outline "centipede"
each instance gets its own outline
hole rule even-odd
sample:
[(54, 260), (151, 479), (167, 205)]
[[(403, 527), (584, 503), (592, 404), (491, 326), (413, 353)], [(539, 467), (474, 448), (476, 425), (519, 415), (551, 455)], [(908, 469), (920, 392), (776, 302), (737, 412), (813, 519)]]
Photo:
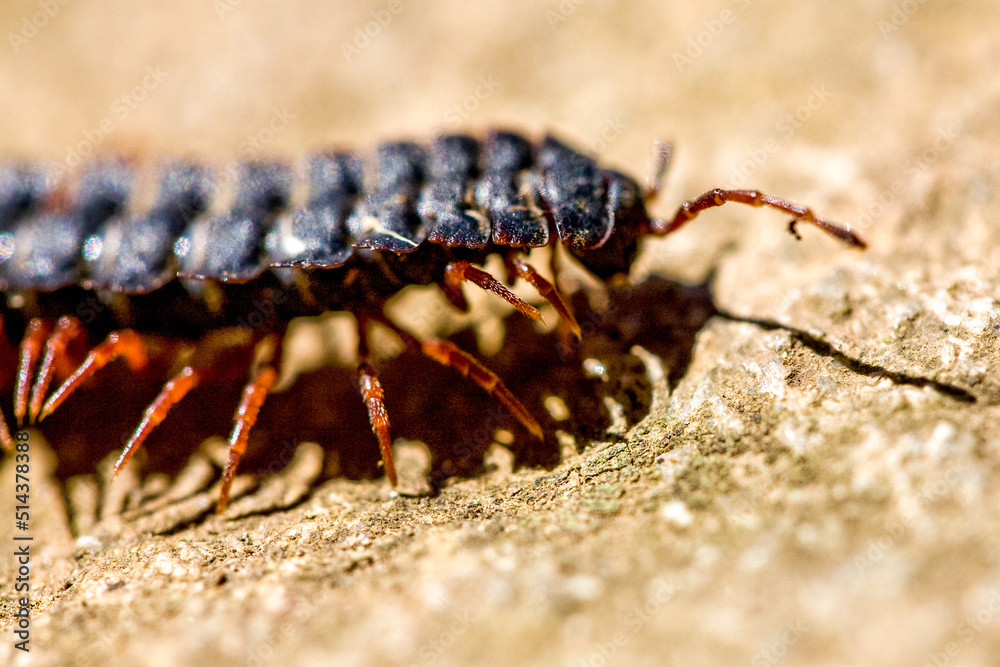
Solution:
[[(470, 308), (461, 286), (467, 282), (509, 303), (525, 317), (539, 321), (542, 312), (511, 289), (523, 280), (558, 314), (558, 340), (569, 350), (582, 333), (566, 294), (529, 261), (532, 249), (551, 246), (549, 275), (557, 277), (560, 261), (571, 261), (604, 284), (627, 276), (644, 238), (669, 235), (705, 211), (729, 203), (768, 208), (791, 217), (787, 228), (798, 239), (797, 224), (810, 224), (850, 246), (865, 249), (866, 243), (847, 225), (820, 218), (808, 207), (754, 190), (713, 189), (680, 205), (672, 218), (656, 219), (648, 211), (660, 192), (671, 160), (671, 146), (658, 143), (655, 173), (646, 185), (549, 135), (535, 141), (505, 129), (480, 137), (464, 134), (440, 135), (427, 142), (389, 141), (368, 152), (320, 151), (306, 157), (299, 168), (278, 160), (245, 160), (226, 174), (190, 160), (172, 160), (141, 169), (126, 159), (103, 157), (55, 178), (47, 165), (19, 162), (0, 165), (0, 286), (6, 298), (0, 309), (4, 333), (0, 340), (0, 391), (7, 397), (0, 411), (0, 445), (13, 450), (12, 427), (39, 426), (107, 365), (125, 363), (130, 375), (153, 375), (162, 388), (140, 417), (113, 470), (120, 471), (177, 404), (202, 383), (221, 378), (244, 384), (234, 415), (216, 510), (224, 510), (252, 428), (279, 375), (284, 338), (293, 319), (338, 311), (352, 313), (358, 331), (357, 389), (371, 427), (389, 485), (397, 486), (390, 419), (369, 340), (374, 327), (386, 328), (411, 350), (457, 372), (495, 401), (536, 439), (544, 435), (536, 417), (478, 357), (445, 338), (421, 338), (386, 316), (385, 303), (408, 285), (435, 286), (458, 311)], [(491, 256), (499, 256), (506, 275), (493, 276), (483, 267)]]

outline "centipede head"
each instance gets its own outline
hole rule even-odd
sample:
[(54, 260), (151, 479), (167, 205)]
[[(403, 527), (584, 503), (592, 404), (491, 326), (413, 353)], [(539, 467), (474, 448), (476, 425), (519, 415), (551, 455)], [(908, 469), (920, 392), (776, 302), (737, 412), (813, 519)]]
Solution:
[(600, 212), (601, 224), (607, 226), (607, 233), (597, 244), (586, 246), (569, 246), (570, 251), (589, 271), (604, 281), (627, 274), (638, 253), (640, 239), (649, 232), (650, 220), (647, 211), (642, 187), (630, 177), (613, 170), (602, 170), (604, 205)]

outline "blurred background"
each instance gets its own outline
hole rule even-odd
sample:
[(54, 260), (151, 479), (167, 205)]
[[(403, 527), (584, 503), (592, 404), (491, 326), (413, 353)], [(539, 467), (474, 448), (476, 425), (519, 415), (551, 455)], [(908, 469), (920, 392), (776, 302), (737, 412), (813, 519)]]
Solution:
[(5, 102), (0, 128), (0, 154), (75, 163), (90, 154), (116, 152), (133, 156), (190, 155), (217, 162), (264, 155), (291, 157), (328, 146), (368, 148), (385, 139), (423, 139), (445, 131), (480, 131), (501, 125), (537, 136), (551, 131), (628, 172), (644, 177), (652, 168), (651, 146), (659, 137), (677, 143), (676, 160), (662, 214), (677, 201), (718, 185), (761, 187), (823, 207), (830, 216), (872, 225), (871, 202), (901, 174), (918, 186), (921, 174), (906, 174), (907, 161), (932, 147), (943, 132), (958, 131), (945, 144), (994, 132), (991, 120), (1000, 86), (1000, 46), (986, 24), (996, 18), (990, 2), (935, 3), (858, 0), (835, 5), (727, 0), (696, 4), (648, 1), (625, 4), (595, 0), (418, 3), (404, 0), (341, 3), (299, 2), (267, 6), (236, 0), (129, 3), (123, 0), (14, 0), (0, 7), (0, 94)]
[[(193, 156), (221, 164), (252, 157), (300, 158), (306, 151), (331, 147), (369, 149), (382, 139), (430, 139), (435, 133), (509, 127), (537, 137), (550, 131), (640, 179), (652, 173), (652, 144), (661, 137), (676, 144), (674, 166), (655, 212), (666, 217), (680, 201), (717, 186), (753, 187), (808, 203), (832, 219), (851, 222), (869, 237), (899, 236), (910, 200), (919, 207), (941, 175), (982, 194), (983, 164), (997, 170), (995, 117), (1000, 108), (1000, 49), (995, 8), (988, 2), (935, 3), (858, 0), (836, 4), (724, 0), (702, 3), (575, 0), (485, 2), (382, 0), (344, 3), (298, 2), (267, 6), (236, 0), (129, 3), (123, 0), (15, 0), (0, 7), (0, 95), (5, 102), (0, 127), (0, 154), (76, 164), (90, 154), (121, 153), (143, 160), (165, 155)], [(754, 244), (823, 259), (836, 244), (788, 244), (774, 229), (773, 215), (727, 209), (712, 215), (733, 225), (698, 222), (640, 261), (690, 281), (703, 277), (723, 245), (748, 226)], [(761, 228), (748, 225), (758, 214), (768, 219)], [(966, 243), (942, 251), (968, 253)]]
[(698, 184), (734, 180), (732, 172), (772, 139), (781, 158), (743, 170), (763, 181), (789, 172), (837, 190), (873, 156), (883, 155), (916, 128), (932, 141), (937, 128), (967, 113), (973, 80), (984, 80), (1000, 46), (982, 23), (996, 13), (990, 3), (846, 2), (835, 5), (728, 0), (694, 4), (646, 1), (625, 4), (595, 0), (418, 3), (405, 0), (339, 3), (298, 2), (266, 7), (239, 0), (128, 3), (124, 0), (12, 0), (1, 8), (0, 91), (5, 102), (0, 139), (3, 154), (60, 160), (89, 150), (202, 155), (213, 160), (253, 152), (291, 156), (326, 145), (366, 147), (383, 138), (426, 138), (439, 131), (507, 126), (536, 134), (551, 130), (637, 173), (648, 169), (652, 141), (660, 136), (679, 142), (678, 162), (714, 170), (687, 176)]
[[(653, 1), (622, 3), (589, 0), (419, 3), (403, 0), (340, 3), (298, 2), (267, 6), (236, 0), (129, 3), (124, 0), (13, 0), (0, 6), (0, 94), (5, 103), (0, 126), (0, 154), (76, 164), (88, 155), (112, 152), (134, 156), (189, 155), (215, 162), (262, 156), (294, 157), (329, 146), (366, 149), (386, 139), (426, 139), (438, 132), (509, 127), (536, 136), (551, 131), (637, 177), (651, 173), (653, 141), (661, 138), (676, 142), (676, 161), (659, 214), (666, 215), (678, 201), (717, 186), (757, 187), (811, 203), (832, 217), (868, 227), (887, 218), (877, 204), (880, 192), (902, 176), (908, 191), (933, 177), (925, 168), (907, 170), (908, 162), (939, 143), (949, 148), (992, 133), (999, 82), (1000, 45), (986, 25), (996, 17), (990, 2), (934, 3), (857, 0), (836, 5), (725, 0), (695, 4)], [(699, 244), (679, 242), (677, 257), (690, 257)], [(960, 160), (960, 151), (948, 149), (947, 162)], [(931, 167), (941, 168), (941, 156), (930, 156)]]
[[(712, 0), (708, 2), (577, 0), (287, 2), (262, 5), (245, 1), (6, 0), (0, 7), (0, 155), (74, 164), (92, 154), (119, 153), (150, 161), (164, 155), (193, 156), (214, 163), (269, 156), (291, 159), (328, 147), (368, 149), (384, 139), (428, 139), (437, 133), (507, 127), (538, 137), (549, 131), (639, 179), (652, 173), (655, 140), (675, 142), (675, 163), (654, 213), (667, 217), (678, 203), (714, 187), (752, 187), (808, 204), (826, 217), (855, 224), (872, 246), (863, 256), (806, 228), (799, 244), (783, 233), (784, 217), (730, 206), (647, 248), (633, 276), (654, 270), (686, 282), (701, 281), (715, 267), (714, 302), (738, 314), (785, 317), (803, 328), (833, 333), (850, 356), (923, 377), (932, 365), (946, 381), (964, 381), (970, 375), (936, 351), (949, 330), (932, 328), (923, 347), (906, 340), (905, 313), (945, 313), (927, 300), (961, 293), (959, 283), (992, 304), (1000, 281), (1000, 230), (996, 184), (1000, 169), (1000, 14), (990, 1), (848, 0), (839, 3)], [(852, 578), (852, 556), (883, 536), (884, 495), (850, 510), (832, 490), (815, 525), (840, 527), (810, 544), (782, 514), (803, 488), (783, 477), (771, 487), (747, 484), (764, 495), (777, 488), (774, 512), (764, 518), (786, 531), (735, 565), (719, 556), (702, 532), (676, 533), (658, 523), (628, 543), (638, 562), (630, 561), (615, 531), (658, 515), (636, 511), (602, 534), (608, 546), (592, 559), (584, 536), (563, 551), (588, 574), (621, 573), (604, 596), (563, 604), (536, 623), (514, 597), (503, 627), (467, 637), (469, 656), (484, 647), (561, 658), (614, 627), (643, 596), (636, 573), (679, 572), (692, 590), (658, 621), (630, 636), (630, 664), (662, 664), (667, 633), (674, 654), (695, 661), (711, 646), (717, 663), (777, 664), (791, 645), (765, 641), (784, 634), (782, 607), (805, 608), (814, 635), (800, 646), (800, 665), (838, 654), (844, 664), (917, 664), (941, 649), (971, 609), (971, 586), (995, 587), (995, 557), (983, 555), (981, 569), (972, 566), (963, 533), (942, 547), (936, 535), (871, 570)], [(316, 620), (310, 639), (333, 643), (362, 665), (365, 650), (392, 650), (385, 636), (385, 603), (403, 589), (392, 629), (415, 647), (425, 647), (453, 617), (420, 612), (433, 597), (410, 585), (409, 561), (401, 558), (388, 594), (379, 588), (361, 603), (334, 602), (343, 636)], [(943, 536), (966, 517), (975, 553), (995, 554), (995, 524), (980, 525), (969, 507), (941, 519)], [(821, 477), (859, 468), (853, 439), (819, 468)], [(481, 544), (470, 539), (433, 563), (449, 573)], [(232, 617), (218, 614), (201, 637), (209, 650), (232, 629)], [(872, 300), (864, 318), (835, 308), (848, 291)], [(706, 351), (692, 386), (713, 375), (715, 360), (740, 356)], [(996, 421), (985, 398), (977, 442), (985, 442)], [(967, 662), (988, 657), (996, 633), (962, 655)], [(479, 614), (480, 596), (458, 585), (454, 597)], [(128, 640), (133, 654), (145, 657), (149, 627)], [(752, 564), (774, 547), (783, 559), (766, 571)], [(730, 516), (724, 509), (703, 522), (707, 535)], [(180, 634), (164, 631), (158, 645), (166, 655)], [(995, 349), (989, 329), (968, 348)], [(674, 563), (677, 543), (685, 540), (692, 558)], [(886, 638), (908, 637), (889, 658)], [(555, 590), (547, 573), (531, 591)], [(66, 611), (53, 628), (79, 626)], [(806, 501), (800, 515), (811, 521), (817, 508)], [(569, 534), (553, 518), (551, 535)]]

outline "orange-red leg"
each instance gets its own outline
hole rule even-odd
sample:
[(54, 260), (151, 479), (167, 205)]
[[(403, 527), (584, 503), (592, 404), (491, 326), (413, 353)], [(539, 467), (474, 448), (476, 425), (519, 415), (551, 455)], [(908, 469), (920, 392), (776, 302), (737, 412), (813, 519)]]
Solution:
[[(10, 344), (8, 339), (5, 334), (4, 319), (0, 314), (0, 388), (6, 388), (8, 379), (7, 374), (14, 368), (17, 352)], [(2, 410), (0, 410), (0, 447), (9, 451), (14, 449), (14, 442)], [(16, 380), (16, 370), (14, 379)]]
[(658, 235), (665, 235), (677, 229), (706, 209), (722, 206), (726, 203), (733, 202), (758, 207), (769, 207), (793, 215), (789, 226), (789, 231), (798, 238), (796, 226), (799, 222), (806, 222), (814, 225), (845, 242), (860, 248), (866, 248), (866, 243), (846, 226), (818, 218), (810, 208), (754, 190), (725, 190), (716, 188), (693, 200), (684, 202), (671, 222), (656, 220), (652, 222), (651, 231)]
[(404, 343), (442, 364), (456, 370), (502, 402), (508, 409), (532, 434), (542, 440), (543, 434), (541, 427), (527, 409), (503, 383), (499, 377), (471, 355), (461, 350), (448, 341), (437, 339), (421, 342), (415, 336), (383, 317), (377, 317), (379, 321), (397, 333)]
[(147, 409), (141, 422), (124, 449), (114, 468), (114, 476), (125, 466), (154, 428), (162, 422), (172, 406), (182, 399), (186, 394), (203, 380), (205, 375), (205, 369), (197, 369), (191, 366), (187, 366), (164, 386), (162, 391)]
[(14, 442), (7, 424), (2, 412), (0, 410), (0, 444), (5, 450), (10, 451), (14, 449)]
[(582, 336), (580, 327), (567, 301), (559, 289), (538, 273), (536, 269), (521, 258), (515, 255), (508, 262), (514, 276), (523, 278), (537, 290), (556, 310), (560, 318), (559, 326), (564, 346), (569, 345), (570, 336), (579, 341)]
[(239, 463), (246, 449), (250, 430), (256, 422), (261, 407), (268, 393), (278, 378), (277, 372), (273, 366), (267, 365), (258, 371), (253, 379), (244, 389), (243, 395), (235, 416), (235, 425), (229, 440), (229, 458), (223, 474), (220, 496), (217, 505), (217, 513), (224, 511), (228, 503), (231, 486)]
[(363, 359), (359, 364), (358, 369), (360, 390), (367, 409), (372, 429), (379, 442), (384, 469), (391, 486), (395, 487), (397, 483), (397, 478), (391, 446), (390, 425), (387, 411), (383, 400), (384, 396), (383, 390), (374, 369), (367, 360)]
[(469, 378), (490, 394), (500, 400), (511, 412), (532, 434), (542, 440), (543, 435), (541, 427), (525, 407), (502, 382), (498, 376), (483, 365), (471, 355), (461, 350), (447, 340), (434, 339), (421, 343), (422, 352), (442, 364), (458, 370), (461, 374)]
[[(367, 336), (368, 325), (374, 319), (362, 314), (356, 315), (359, 340), (359, 360), (358, 372), (359, 388), (368, 413), (372, 430), (378, 440), (384, 469), (392, 487), (397, 486), (397, 477), (391, 445), (390, 422), (384, 400), (384, 393), (374, 368), (370, 362), (370, 352)], [(382, 318), (374, 318), (380, 322)]]
[[(221, 339), (215, 343), (222, 343), (208, 359), (198, 366), (189, 364), (169, 381), (148, 407), (140, 424), (130, 439), (114, 467), (115, 476), (124, 467), (156, 427), (165, 419), (171, 408), (181, 400), (193, 389), (210, 377), (224, 377), (240, 365), (239, 356), (230, 355), (253, 340), (232, 347)], [(249, 431), (256, 422), (259, 411), (267, 394), (277, 379), (277, 373), (271, 364), (278, 347), (275, 337), (267, 337), (254, 348), (255, 356), (253, 368), (257, 369), (251, 382), (245, 387), (242, 399), (235, 416), (235, 424), (230, 439), (230, 455), (223, 477), (220, 499), (217, 508), (222, 512), (228, 501), (231, 485), (240, 460), (246, 448)], [(91, 374), (113, 356), (126, 356), (133, 368), (142, 367), (147, 361), (146, 351), (138, 335), (130, 331), (118, 332), (116, 340), (110, 338), (92, 352), (93, 365), (84, 364), (79, 371)]]
[(469, 281), (483, 289), (499, 296), (515, 307), (519, 311), (531, 319), (536, 320), (542, 320), (540, 312), (535, 308), (523, 300), (488, 273), (473, 266), (468, 261), (458, 261), (448, 265), (445, 272), (445, 285), (453, 290), (458, 290), (462, 282)]
[(14, 413), (18, 426), (23, 426), (24, 418), (28, 411), (28, 401), (36, 366), (40, 359), (42, 350), (52, 330), (52, 326), (50, 322), (37, 318), (30, 320), (20, 345), (19, 362), (16, 385), (14, 394), (15, 398)]
[(75, 371), (49, 398), (44, 404), (38, 417), (39, 421), (43, 420), (54, 412), (82, 383), (91, 377), (99, 370), (118, 357), (124, 357), (133, 371), (139, 371), (147, 365), (148, 357), (146, 349), (139, 334), (130, 330), (111, 333), (106, 340), (91, 350), (86, 359)]
[(76, 317), (70, 316), (64, 316), (59, 319), (53, 332), (46, 342), (46, 350), (34, 384), (32, 388), (28, 408), (29, 421), (33, 423), (37, 421), (44, 399), (57, 368), (64, 374), (68, 374), (71, 363), (69, 358), (68, 347), (73, 341), (84, 341), (86, 335), (82, 325)]

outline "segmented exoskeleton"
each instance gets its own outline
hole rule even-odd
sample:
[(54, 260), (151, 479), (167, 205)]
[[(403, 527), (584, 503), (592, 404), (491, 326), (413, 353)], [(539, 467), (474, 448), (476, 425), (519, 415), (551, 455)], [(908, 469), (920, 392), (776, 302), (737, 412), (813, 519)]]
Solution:
[[(533, 435), (543, 435), (537, 420), (497, 377), (471, 355), (445, 340), (420, 340), (391, 321), (382, 310), (387, 300), (408, 285), (438, 285), (457, 308), (467, 308), (459, 286), (466, 280), (505, 299), (526, 316), (539, 320), (540, 312), (504, 286), (522, 277), (557, 309), (564, 342), (581, 335), (564, 295), (526, 260), (530, 248), (561, 245), (587, 270), (604, 281), (628, 272), (643, 236), (668, 234), (706, 209), (731, 202), (770, 207), (791, 215), (791, 232), (798, 221), (808, 222), (859, 248), (865, 245), (849, 228), (817, 218), (809, 209), (753, 190), (713, 190), (683, 205), (669, 222), (651, 219), (645, 207), (657, 191), (669, 158), (669, 148), (661, 150), (659, 176), (649, 188), (548, 136), (536, 145), (511, 132), (494, 132), (483, 142), (466, 135), (440, 136), (428, 146), (402, 142), (381, 144), (368, 165), (352, 153), (326, 152), (308, 158), (304, 180), (283, 162), (248, 162), (236, 169), (232, 193), (224, 194), (225, 175), (183, 161), (162, 166), (154, 195), (144, 197), (140, 170), (124, 161), (98, 161), (74, 174), (75, 182), (50, 178), (44, 166), (12, 165), (0, 169), (0, 287), (6, 295), (0, 386), (12, 386), (16, 424), (44, 420), (81, 384), (114, 358), (123, 357), (137, 374), (147, 368), (161, 338), (196, 342), (203, 352), (169, 377), (129, 441), (115, 468), (119, 471), (176, 403), (197, 385), (226, 371), (232, 348), (252, 351), (249, 378), (236, 413), (219, 506), (225, 508), (232, 480), (263, 401), (276, 381), (284, 332), (293, 318), (341, 310), (355, 314), (360, 337), (359, 385), (390, 483), (396, 485), (388, 418), (367, 341), (368, 328), (376, 323), (392, 329), (408, 345), (463, 374), (501, 401)], [(504, 282), (477, 268), (493, 253), (503, 258), (507, 271)], [(0, 423), (0, 440), (10, 449), (11, 437), (6, 423)], [(298, 196), (297, 182), (305, 180), (308, 192)], [(16, 351), (7, 341), (21, 341)]]

